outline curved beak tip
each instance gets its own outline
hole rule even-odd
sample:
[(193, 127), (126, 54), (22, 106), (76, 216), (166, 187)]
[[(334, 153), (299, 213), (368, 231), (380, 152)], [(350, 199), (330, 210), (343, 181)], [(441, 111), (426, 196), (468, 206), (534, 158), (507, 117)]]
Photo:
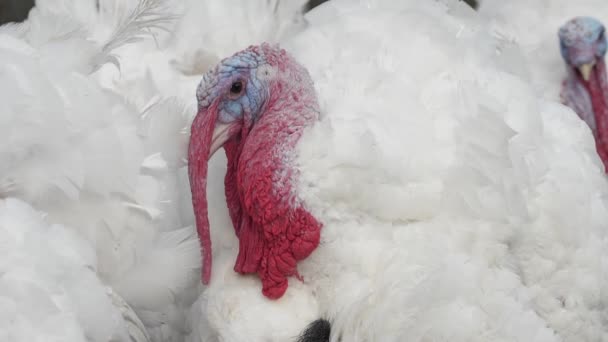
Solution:
[(594, 62), (590, 62), (592, 63), (588, 63), (580, 65), (578, 68), (582, 76), (585, 81), (589, 81), (591, 73), (595, 64)]
[(217, 123), (213, 131), (212, 136), (210, 149), (209, 160), (213, 155), (226, 141), (230, 139), (233, 129), (235, 125), (234, 123), (227, 124)]

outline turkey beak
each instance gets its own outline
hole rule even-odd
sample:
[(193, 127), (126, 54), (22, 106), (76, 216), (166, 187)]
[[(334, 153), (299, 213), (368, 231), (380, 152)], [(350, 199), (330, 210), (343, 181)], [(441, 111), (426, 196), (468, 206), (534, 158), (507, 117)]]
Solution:
[(595, 62), (590, 62), (592, 63), (588, 63), (580, 65), (578, 68), (582, 76), (585, 81), (589, 81), (589, 80), (591, 73), (592, 70), (595, 64)]
[(212, 133), (211, 144), (208, 158), (210, 159), (217, 150), (226, 143), (227, 140), (229, 140), (237, 125), (234, 123), (230, 123), (226, 124), (217, 122)]

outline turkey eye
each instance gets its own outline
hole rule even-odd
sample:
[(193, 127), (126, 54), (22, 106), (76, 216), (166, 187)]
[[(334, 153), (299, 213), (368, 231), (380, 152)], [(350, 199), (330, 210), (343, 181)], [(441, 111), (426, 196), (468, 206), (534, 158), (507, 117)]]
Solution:
[(241, 81), (236, 81), (231, 85), (230, 92), (233, 95), (240, 95), (243, 89), (243, 85)]

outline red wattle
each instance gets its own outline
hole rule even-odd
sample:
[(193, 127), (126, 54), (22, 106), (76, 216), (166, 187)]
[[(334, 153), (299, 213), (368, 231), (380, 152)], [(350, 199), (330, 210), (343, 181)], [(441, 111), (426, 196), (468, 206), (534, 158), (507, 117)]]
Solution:
[[(279, 299), (288, 288), (288, 277), (294, 276), (299, 277), (296, 264), (310, 255), (319, 246), (321, 225), (296, 199), (297, 171), (291, 159), (304, 127), (314, 119), (313, 114), (306, 115), (306, 106), (299, 102), (287, 112), (297, 114), (287, 119), (279, 111), (287, 109), (277, 106), (276, 111), (265, 112), (263, 119), (258, 122), (250, 132), (243, 132), (248, 136), (239, 147), (227, 149), (227, 154), (232, 158), (236, 158), (238, 162), (229, 161), (229, 170), (226, 177), (226, 195), (238, 192), (241, 209), (230, 210), (239, 240), (239, 251), (234, 270), (240, 274), (257, 273), (262, 282), (264, 295), (271, 299)], [(237, 168), (235, 172), (231, 170), (233, 166)], [(237, 189), (228, 189), (229, 185)]]
[(224, 147), (227, 159), (227, 169), (224, 181), (227, 206), (231, 220), (237, 236), (239, 235), (240, 225), (243, 214), (237, 186), (238, 158), (240, 152), (241, 138), (237, 139), (233, 139), (225, 144)]

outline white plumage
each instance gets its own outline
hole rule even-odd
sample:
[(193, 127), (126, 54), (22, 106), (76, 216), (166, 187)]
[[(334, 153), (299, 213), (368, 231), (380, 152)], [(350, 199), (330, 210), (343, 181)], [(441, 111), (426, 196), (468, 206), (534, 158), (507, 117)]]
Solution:
[[(203, 341), (228, 340), (286, 340), (308, 323), (307, 318), (327, 317), (333, 322), (332, 341), (570, 341), (596, 341), (608, 338), (602, 318), (606, 311), (606, 265), (603, 260), (607, 246), (605, 229), (607, 188), (590, 132), (571, 110), (556, 103), (539, 100), (532, 87), (521, 78), (520, 56), (516, 46), (506, 46), (486, 33), (489, 26), (464, 5), (453, 1), (419, 3), (415, 1), (332, 1), (307, 14), (308, 28), (283, 44), (309, 70), (315, 82), (322, 109), (322, 120), (307, 133), (299, 145), (301, 178), (300, 193), (312, 213), (324, 223), (321, 245), (300, 267), (305, 284), (292, 279), (286, 297), (277, 302), (261, 301), (249, 291), (255, 280), (235, 276), (231, 267), (238, 248), (225, 212), (210, 212), (214, 246), (232, 246), (215, 250), (215, 276), (200, 302), (203, 326), (213, 331)], [(278, 336), (273, 322), (285, 320), (285, 315), (292, 317), (283, 336)], [(313, 304), (274, 315), (276, 308), (296, 307), (301, 297)], [(210, 170), (209, 183), (220, 182), (224, 172)], [(219, 185), (210, 190), (209, 198), (223, 199)], [(260, 318), (261, 306), (267, 314)]]
[[(23, 201), (35, 208), (13, 213), (8, 209), (3, 212), (6, 223), (0, 226), (0, 232), (15, 230), (45, 236), (57, 231), (71, 238), (49, 248), (48, 266), (60, 275), (70, 275), (72, 280), (35, 274), (42, 252), (36, 253), (36, 244), (24, 242), (16, 246), (22, 262), (13, 264), (7, 262), (0, 271), (1, 285), (17, 286), (11, 277), (14, 270), (28, 270), (20, 284), (31, 283), (50, 290), (35, 297), (41, 307), (25, 306), (18, 308), (25, 314), (17, 327), (8, 322), (6, 332), (12, 341), (31, 340), (32, 336), (55, 338), (51, 330), (69, 323), (69, 329), (58, 330), (56, 338), (61, 341), (119, 341), (133, 339), (159, 341), (182, 341), (191, 330), (189, 307), (198, 295), (199, 250), (192, 223), (185, 155), (188, 136), (188, 121), (192, 115), (191, 100), (195, 84), (184, 82), (200, 76), (184, 75), (169, 63), (179, 55), (171, 35), (188, 17), (178, 20), (190, 8), (159, 0), (121, 1), (86, 1), (40, 0), (24, 24), (2, 26), (0, 32), (1, 88), (5, 98), (0, 106), (0, 132), (5, 140), (0, 148), (0, 199), (29, 208)], [(214, 6), (226, 15), (245, 18), (267, 12), (268, 17), (277, 12), (275, 22), (267, 21), (268, 27), (255, 34), (278, 36), (281, 21), (297, 23), (298, 6), (277, 6), (277, 2), (264, 2), (265, 7), (247, 7), (240, 12), (229, 11), (218, 2)], [(52, 326), (36, 328), (46, 302), (54, 303)], [(60, 260), (62, 249), (84, 250), (84, 257), (74, 253), (71, 263)], [(5, 296), (13, 308), (27, 293), (9, 293)], [(27, 232), (28, 221), (38, 217), (42, 211), (46, 218)], [(79, 286), (91, 289), (90, 297), (83, 298), (82, 290), (74, 291)], [(141, 60), (142, 54), (150, 57), (148, 64)], [(208, 19), (221, 19), (215, 11)], [(149, 82), (152, 74), (157, 82)]]
[[(7, 100), (0, 103), (0, 134), (8, 142), (0, 146), (0, 203), (0, 304), (0, 318), (21, 315), (20, 323), (0, 329), (12, 340), (33, 340), (33, 336), (64, 341), (108, 341), (140, 333), (154, 341), (291, 341), (312, 321), (325, 316), (332, 322), (332, 341), (600, 341), (608, 339), (606, 316), (608, 188), (590, 131), (570, 109), (534, 95), (539, 83), (527, 83), (526, 51), (486, 33), (492, 26), (458, 1), (332, 0), (301, 18), (300, 2), (259, 1), (100, 1), (99, 11), (94, 1), (42, 0), (23, 27), (0, 28), (0, 88)], [(232, 269), (238, 245), (226, 208), (223, 185), (226, 158), (222, 154), (212, 159), (209, 170), (209, 210), (214, 252), (214, 275), (208, 288), (197, 290), (200, 256), (194, 231), (185, 157), (189, 121), (194, 113), (196, 85), (204, 72), (224, 56), (261, 41), (279, 42), (311, 72), (322, 109), (322, 120), (304, 135), (298, 147), (301, 176), (298, 189), (309, 210), (324, 223), (321, 245), (299, 268), (305, 283), (292, 279), (286, 295), (276, 302), (262, 297), (258, 278), (237, 275)], [(131, 19), (138, 4), (168, 31), (152, 31), (154, 38), (120, 46), (114, 32)], [(140, 35), (148, 24), (127, 36)], [(118, 59), (121, 71), (109, 63)], [(40, 324), (42, 314), (49, 319), (47, 324)]]
[[(87, 240), (92, 251), (92, 260), (82, 261), (82, 265), (90, 265), (97, 272), (87, 276), (96, 276), (132, 306), (153, 335), (166, 340), (187, 333), (189, 327), (183, 313), (195, 296), (196, 270), (199, 266), (197, 241), (188, 222), (180, 218), (177, 165), (170, 163), (181, 145), (185, 146), (187, 137), (183, 132), (188, 118), (178, 104), (167, 102), (147, 111), (144, 115), (118, 94), (103, 89), (91, 75), (100, 63), (111, 60), (112, 50), (139, 34), (146, 27), (163, 21), (159, 19), (145, 25), (140, 21), (150, 19), (138, 11), (106, 29), (108, 34), (97, 42), (90, 39), (103, 18), (97, 14), (94, 2), (62, 2), (59, 6), (38, 4), (26, 23), (18, 27), (8, 27), (0, 38), (3, 77), (0, 82), (3, 94), (1, 133), (5, 141), (0, 148), (2, 197), (14, 197), (28, 202), (38, 210), (48, 213), (47, 222), (66, 225), (66, 229)], [(97, 341), (110, 341), (110, 336), (90, 336), (97, 329), (105, 330), (104, 325), (97, 326), (89, 321), (82, 328), (85, 337)], [(84, 315), (101, 315), (102, 298), (92, 297), (89, 306), (82, 308)], [(55, 285), (51, 279), (32, 280), (44, 287)], [(144, 1), (141, 5), (153, 11), (158, 2)], [(161, 147), (170, 149), (173, 155), (165, 156)], [(66, 304), (63, 308), (68, 314), (72, 309)], [(36, 251), (25, 249), (21, 252), (27, 254)], [(74, 268), (65, 270), (74, 274)]]
[(129, 306), (97, 277), (96, 271), (97, 263), (95, 250), (89, 242), (76, 234), (70, 229), (58, 224), (48, 224), (41, 213), (35, 211), (31, 206), (17, 199), (0, 200), (0, 289), (0, 317), (2, 321), (0, 328), (0, 340), (5, 341), (126, 341), (148, 341), (146, 331)]

